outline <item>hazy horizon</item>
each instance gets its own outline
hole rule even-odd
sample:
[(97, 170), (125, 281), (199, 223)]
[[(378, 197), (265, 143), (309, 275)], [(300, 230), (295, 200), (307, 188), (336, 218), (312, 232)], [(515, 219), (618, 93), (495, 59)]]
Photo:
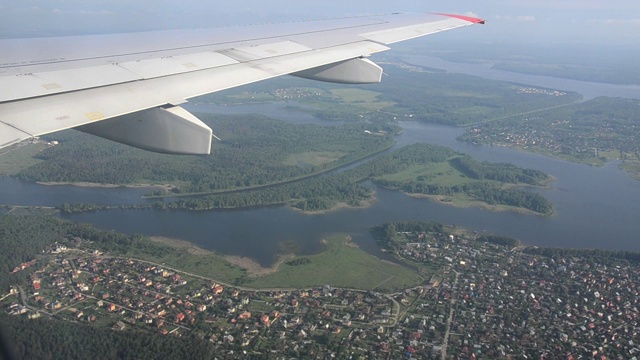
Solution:
[(442, 39), (453, 41), (474, 41), (488, 43), (527, 43), (637, 45), (636, 35), (640, 30), (640, 2), (629, 0), (611, 2), (587, 0), (517, 2), (498, 0), (477, 1), (465, 0), (447, 3), (399, 0), (390, 4), (359, 0), (344, 2), (331, 1), (323, 2), (276, 0), (265, 1), (247, 0), (233, 3), (223, 2), (204, 3), (199, 1), (187, 0), (181, 2), (140, 0), (135, 2), (98, 0), (29, 0), (17, 2), (0, 1), (0, 38), (67, 35), (143, 31), (163, 29), (208, 27), (350, 16), (396, 12), (434, 12), (457, 13), (487, 19), (487, 25), (438, 35)]

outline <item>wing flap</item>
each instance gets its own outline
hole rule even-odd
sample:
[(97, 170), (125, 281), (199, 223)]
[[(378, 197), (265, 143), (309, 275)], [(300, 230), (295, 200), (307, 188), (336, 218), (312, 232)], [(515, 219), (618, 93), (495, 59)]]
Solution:
[(290, 41), (286, 41), (282, 42), (278, 42), (252, 46), (240, 47), (222, 51), (219, 52), (241, 62), (250, 61), (260, 59), (266, 59), (278, 56), (299, 53), (306, 51), (312, 50), (312, 49), (303, 45)]
[(121, 63), (117, 65), (138, 75), (142, 78), (147, 79), (171, 75), (217, 67), (225, 66), (238, 63), (238, 61), (217, 52), (208, 52), (189, 55), (177, 56)]
[(83, 89), (139, 80), (142, 78), (126, 70), (114, 65), (103, 65), (89, 68), (82, 68), (21, 75), (0, 78), (0, 98), (7, 101), (55, 94)]

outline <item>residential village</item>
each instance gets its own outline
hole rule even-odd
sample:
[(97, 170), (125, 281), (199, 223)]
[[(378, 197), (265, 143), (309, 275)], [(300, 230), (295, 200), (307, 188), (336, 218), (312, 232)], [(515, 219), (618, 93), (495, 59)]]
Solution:
[(639, 293), (640, 266), (618, 259), (607, 259), (605, 263), (582, 257), (546, 257), (458, 236), (443, 237), (432, 234), (398, 233), (400, 247), (393, 250), (397, 256), (413, 264), (427, 263), (442, 269), (420, 286), (392, 294), (326, 286), (307, 289), (245, 289), (141, 260), (111, 256), (92, 250), (89, 242), (76, 238), (68, 248), (59, 244), (47, 249), (50, 261), (30, 264), (38, 268), (27, 287), (14, 286), (0, 298), (5, 311), (16, 316), (40, 317), (44, 316), (112, 328), (114, 332), (131, 330), (156, 332), (168, 336), (192, 336), (214, 343), (220, 351), (220, 358), (250, 358), (258, 354), (272, 354), (274, 358), (346, 359), (350, 358), (387, 359), (413, 358), (428, 359), (502, 359), (519, 358), (552, 359), (636, 359), (640, 350)]

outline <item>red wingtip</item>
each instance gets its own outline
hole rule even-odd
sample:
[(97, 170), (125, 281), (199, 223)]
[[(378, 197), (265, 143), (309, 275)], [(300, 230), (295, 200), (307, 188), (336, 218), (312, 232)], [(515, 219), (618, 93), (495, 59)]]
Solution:
[(485, 20), (483, 19), (476, 18), (462, 15), (453, 14), (437, 13), (437, 15), (441, 15), (455, 18), (471, 22), (472, 23), (485, 24)]

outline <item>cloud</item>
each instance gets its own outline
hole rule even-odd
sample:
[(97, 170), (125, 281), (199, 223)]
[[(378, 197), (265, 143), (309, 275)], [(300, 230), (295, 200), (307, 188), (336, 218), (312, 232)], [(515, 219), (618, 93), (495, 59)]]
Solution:
[(640, 18), (636, 18), (638, 19), (606, 19), (590, 20), (586, 23), (595, 24), (607, 25), (616, 26), (626, 26), (630, 25), (635, 26), (640, 26)]
[(516, 21), (521, 22), (535, 22), (536, 20), (535, 16), (531, 16), (529, 15), (527, 16), (517, 16), (515, 19)]
[(519, 22), (527, 22), (531, 23), (532, 22), (536, 22), (536, 17), (531, 15), (526, 15), (514, 16), (508, 15), (504, 16), (500, 15), (495, 15), (494, 18), (498, 20), (514, 21)]
[(101, 15), (114, 15), (115, 13), (110, 11), (104, 10), (66, 10), (58, 9), (57, 8), (52, 10), (53, 14), (63, 15), (71, 14), (72, 15), (86, 15), (90, 16)]
[(474, 18), (478, 18), (480, 16), (476, 13), (471, 11), (467, 11), (469, 12), (464, 13), (465, 16), (474, 17)]

